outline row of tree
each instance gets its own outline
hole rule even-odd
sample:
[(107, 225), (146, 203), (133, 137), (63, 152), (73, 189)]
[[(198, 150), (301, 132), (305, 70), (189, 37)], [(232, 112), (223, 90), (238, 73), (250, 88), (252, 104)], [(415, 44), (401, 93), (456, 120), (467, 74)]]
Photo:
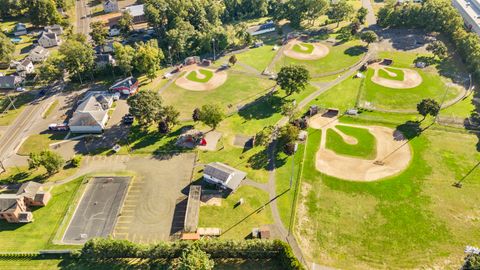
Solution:
[(35, 26), (42, 26), (54, 24), (66, 24), (67, 20), (63, 20), (62, 16), (57, 9), (58, 8), (67, 9), (67, 0), (0, 0), (0, 17), (4, 18), (22, 16), (28, 16), (31, 23)]

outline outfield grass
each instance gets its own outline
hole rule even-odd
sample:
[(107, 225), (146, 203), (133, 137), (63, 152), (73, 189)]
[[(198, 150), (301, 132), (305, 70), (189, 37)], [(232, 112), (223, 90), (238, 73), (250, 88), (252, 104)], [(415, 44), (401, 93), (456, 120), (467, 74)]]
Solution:
[(57, 132), (53, 133), (39, 134), (30, 135), (22, 144), (17, 153), (19, 155), (27, 156), (31, 153), (38, 153), (42, 151), (51, 148), (48, 146), (56, 141), (63, 140), (67, 133), (65, 132)]
[(462, 119), (469, 117), (471, 114), (476, 108), (474, 103), (473, 94), (468, 96), (464, 99), (457, 103), (449, 107), (442, 110), (441, 110), (439, 115), (443, 117), (448, 117)]
[[(198, 70), (189, 72), (186, 77), (188, 80), (201, 83), (205, 83), (209, 81), (213, 76), (213, 71), (204, 69), (200, 69)], [(203, 75), (205, 77), (203, 78), (199, 78), (197, 72)]]
[(365, 49), (362, 42), (358, 40), (353, 40), (347, 42), (334, 45), (325, 44), (329, 49), (329, 54), (322, 58), (317, 60), (311, 60), (307, 61), (294, 59), (283, 55), (276, 63), (276, 70), (279, 71), (283, 65), (304, 65), (309, 71), (312, 76), (329, 72), (337, 71), (351, 66), (360, 61), (365, 53)]
[(479, 207), (471, 203), (480, 199), (480, 170), (476, 170), (465, 179), (462, 190), (452, 187), (452, 183), (464, 177), (480, 159), (480, 154), (475, 150), (476, 136), (459, 133), (451, 133), (430, 128), (410, 142), (414, 151), (413, 159), (409, 168), (399, 175), (386, 180), (368, 183), (346, 181), (323, 175), (315, 169), (315, 157), (321, 137), (317, 130), (310, 130), (303, 176), (301, 203), (298, 207), (299, 214), (297, 220), (297, 237), (303, 237), (303, 249), (311, 259), (323, 265), (341, 268), (348, 268), (354, 265), (358, 268), (365, 269), (388, 267), (394, 269), (419, 268), (440, 265), (442, 269), (457, 268), (464, 255), (463, 250), (466, 244), (480, 242), (480, 231), (471, 229), (478, 225), (478, 219), (473, 218)]
[(265, 45), (258, 48), (252, 48), (242, 53), (236, 54), (237, 60), (256, 69), (260, 72), (264, 70), (270, 63), (273, 59), (277, 51), (273, 50), (274, 46), (270, 45)]
[(350, 77), (340, 83), (324, 92), (308, 104), (307, 108), (311, 105), (317, 105), (323, 108), (338, 108), (342, 112), (355, 107), (356, 99), (362, 85), (363, 79)]
[[(386, 79), (400, 81), (404, 81), (404, 72), (403, 70), (389, 67), (385, 67), (378, 70), (378, 76)], [(394, 75), (396, 76), (392, 76), (389, 72), (396, 74)]]
[(305, 43), (301, 43), (299, 44), (295, 44), (292, 48), (293, 51), (300, 53), (307, 54), (311, 54), (315, 48), (313, 44)]
[(49, 249), (52, 245), (51, 241), (65, 214), (68, 207), (82, 181), (82, 177), (73, 181), (63, 185), (55, 187), (52, 191), (52, 197), (47, 206), (33, 209), (34, 222), (26, 224), (11, 224), (4, 221), (0, 221), (0, 250), (1, 252), (20, 251), (37, 251), (43, 249)]
[(327, 129), (327, 137), (326, 148), (331, 150), (338, 154), (343, 155), (355, 157), (360, 157), (366, 159), (374, 159), (376, 156), (376, 139), (367, 129), (348, 126), (338, 125), (335, 127), (346, 135), (353, 137), (357, 140), (358, 144), (350, 144), (346, 143), (343, 139), (337, 132), (332, 129)]
[[(253, 228), (274, 223), (273, 222), (269, 205), (262, 208), (269, 200), (268, 193), (253, 187), (247, 186), (242, 186), (223, 200), (221, 206), (202, 206), (200, 209), (199, 227), (212, 227), (221, 228), (222, 232), (221, 238), (230, 239), (243, 239), (249, 236)], [(234, 207), (241, 197), (244, 199), (244, 204)]]

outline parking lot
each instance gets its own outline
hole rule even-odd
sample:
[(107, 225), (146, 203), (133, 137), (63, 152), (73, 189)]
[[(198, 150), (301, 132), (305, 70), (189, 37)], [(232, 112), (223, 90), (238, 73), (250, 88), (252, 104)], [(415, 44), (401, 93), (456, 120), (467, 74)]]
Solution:
[(67, 229), (63, 238), (64, 244), (83, 244), (89, 239), (96, 237), (108, 237), (112, 232), (123, 202), (126, 196), (131, 177), (96, 177), (90, 179), (82, 198)]

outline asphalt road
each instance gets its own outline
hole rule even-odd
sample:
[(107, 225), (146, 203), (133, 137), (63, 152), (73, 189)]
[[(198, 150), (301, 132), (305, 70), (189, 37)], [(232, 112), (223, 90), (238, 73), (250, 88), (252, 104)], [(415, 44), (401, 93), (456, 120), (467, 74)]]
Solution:
[(89, 34), (89, 30), (90, 18), (88, 14), (89, 12), (89, 7), (87, 6), (88, 2), (87, 0), (79, 0), (75, 2), (77, 4), (75, 5), (76, 11), (76, 32), (84, 34), (88, 38)]

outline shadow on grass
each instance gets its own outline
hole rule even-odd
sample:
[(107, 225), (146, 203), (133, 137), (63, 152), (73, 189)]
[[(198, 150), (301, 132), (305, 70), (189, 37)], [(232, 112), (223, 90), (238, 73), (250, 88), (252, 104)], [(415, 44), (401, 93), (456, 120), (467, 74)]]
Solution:
[(267, 95), (260, 97), (253, 101), (247, 104), (241, 109), (240, 109), (238, 113), (242, 118), (246, 120), (259, 119), (263, 119), (267, 118), (280, 111), (281, 106), (284, 102), (284, 99), (280, 97), (275, 95), (267, 94)]
[(360, 45), (356, 45), (356, 46), (351, 47), (345, 50), (344, 53), (350, 56), (358, 56), (363, 54), (367, 52), (367, 49), (365, 47)]
[(116, 269), (146, 269), (168, 269), (170, 263), (166, 260), (155, 260), (147, 259), (143, 260), (135, 259), (114, 259), (96, 260), (88, 261), (90, 260), (74, 259), (63, 259), (58, 265), (59, 269), (70, 270), (79, 270), (88, 269), (93, 270)]

